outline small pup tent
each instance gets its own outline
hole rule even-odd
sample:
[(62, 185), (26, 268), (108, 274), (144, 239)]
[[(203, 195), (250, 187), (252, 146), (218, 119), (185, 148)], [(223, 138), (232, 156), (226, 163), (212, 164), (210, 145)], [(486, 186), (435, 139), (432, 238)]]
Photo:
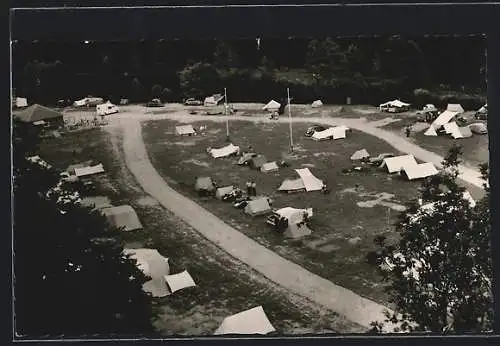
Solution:
[(442, 112), (434, 121), (431, 126), (432, 126), (436, 129), (438, 129), (442, 126), (451, 121), (459, 112), (452, 111), (448, 110)]
[(275, 101), (276, 100), (271, 100), (270, 102), (266, 104), (263, 108), (263, 110), (266, 110), (272, 112), (276, 112), (280, 110), (281, 104)]
[(170, 293), (174, 293), (180, 290), (191, 287), (195, 287), (197, 285), (196, 284), (190, 274), (185, 270), (183, 272), (176, 274), (169, 275), (165, 275), (164, 278), (168, 286)]
[(209, 152), (213, 158), (218, 158), (227, 157), (238, 153), (239, 151), (239, 146), (234, 146), (232, 143), (224, 147), (216, 149), (210, 149)]
[(88, 176), (98, 174), (104, 173), (105, 171), (102, 164), (98, 164), (98, 165), (83, 167), (74, 169), (75, 173), (75, 175), (79, 178)]
[(15, 106), (18, 108), (23, 108), (28, 106), (27, 99), (25, 98), (20, 97), (16, 97), (15, 100)]
[(417, 163), (413, 155), (401, 155), (403, 156), (399, 156), (387, 158), (384, 159), (381, 165), (381, 168), (387, 168), (388, 173), (394, 173), (399, 172), (407, 167), (417, 165)]
[(256, 156), (251, 158), (248, 162), (249, 167), (253, 169), (260, 169), (267, 161), (267, 159), (262, 155), (258, 155)]
[(447, 109), (445, 110), (458, 113), (463, 113), (465, 112), (463, 108), (460, 104), (448, 104)]
[(323, 104), (321, 100), (317, 100), (313, 102), (311, 106), (313, 107), (311, 108), (318, 108), (322, 106), (323, 106)]
[(244, 212), (249, 215), (254, 216), (263, 215), (268, 213), (271, 212), (271, 208), (269, 204), (268, 199), (265, 197), (261, 197), (252, 200), (248, 202), (244, 209)]
[(405, 166), (403, 169), (403, 174), (410, 180), (420, 179), (425, 178), (438, 174), (438, 171), (433, 164), (428, 162), (429, 163), (424, 163), (420, 164), (412, 165)]
[(102, 116), (117, 113), (119, 112), (119, 110), (118, 106), (115, 105), (108, 101), (107, 103), (101, 104), (96, 105), (96, 111), (97, 115)]
[(279, 191), (292, 192), (305, 191), (305, 186), (303, 180), (300, 178), (292, 180), (293, 179), (285, 179), (278, 189)]
[(78, 168), (82, 168), (92, 166), (92, 160), (88, 160), (86, 161), (74, 164), (69, 165), (65, 172), (67, 172), (71, 175), (75, 175), (75, 169)]
[(270, 322), (261, 305), (253, 308), (233, 315), (225, 318), (221, 324), (214, 333), (215, 335), (234, 334), (240, 334), (249, 335), (258, 334), (265, 335), (275, 331), (275, 329)]
[(314, 132), (311, 138), (317, 141), (325, 140), (330, 139), (341, 139), (346, 138), (346, 130), (347, 128), (343, 126), (339, 126), (335, 127), (331, 127), (323, 131), (318, 131)]
[(170, 273), (170, 269), (168, 259), (164, 257), (155, 249), (139, 248), (137, 249), (124, 249), (123, 253), (131, 258), (136, 260), (138, 268), (147, 276), (151, 278), (151, 279), (143, 284), (143, 290), (146, 292), (151, 293), (153, 297), (164, 297), (168, 295), (169, 291), (164, 277)]
[(424, 133), (425, 136), (438, 136), (438, 135), (434, 127), (431, 125)]
[(195, 183), (195, 190), (200, 196), (203, 195), (209, 195), (213, 193), (215, 189), (215, 185), (211, 177), (197, 177)]
[(117, 228), (121, 228), (125, 231), (130, 231), (139, 230), (143, 228), (143, 227), (134, 209), (129, 205), (122, 205), (120, 206), (105, 208), (101, 210), (101, 211), (107, 219), (109, 223), (113, 226)]
[(220, 187), (216, 189), (215, 197), (220, 200), (225, 196), (229, 194), (233, 191), (234, 191), (234, 187), (233, 185), (229, 185), (229, 186)]
[(112, 207), (112, 205), (110, 199), (106, 196), (91, 196), (83, 198), (82, 198), (80, 202), (80, 205), (86, 207), (91, 207), (94, 209), (100, 209)]
[(295, 180), (289, 179), (285, 179), (278, 189), (280, 191), (284, 191), (291, 192), (305, 190), (308, 192), (313, 191), (317, 191), (321, 190), (324, 186), (324, 182), (313, 175), (307, 167), (302, 169), (295, 169), (300, 178)]
[(312, 232), (307, 226), (305, 222), (305, 218), (312, 217), (312, 208), (308, 209), (298, 209), (290, 207), (286, 207), (278, 210), (275, 213), (281, 217), (287, 218), (288, 224), (283, 235), (287, 238), (291, 238), (295, 239), (303, 237), (311, 234)]
[(184, 125), (176, 126), (175, 131), (176, 135), (188, 135), (190, 136), (196, 133), (192, 125), (188, 124), (189, 125)]
[(443, 125), (443, 130), (444, 128), (445, 133), (451, 135), (454, 139), (461, 138), (462, 138), (462, 135), (458, 126), (456, 123), (457, 122), (450, 122), (448, 123)]
[(279, 170), (279, 168), (276, 162), (274, 161), (270, 162), (268, 162), (262, 165), (261, 168), (260, 167), (261, 172), (266, 173), (274, 172)]
[(366, 159), (370, 157), (370, 155), (366, 149), (362, 149), (357, 151), (349, 158), (354, 161), (357, 160), (361, 160)]

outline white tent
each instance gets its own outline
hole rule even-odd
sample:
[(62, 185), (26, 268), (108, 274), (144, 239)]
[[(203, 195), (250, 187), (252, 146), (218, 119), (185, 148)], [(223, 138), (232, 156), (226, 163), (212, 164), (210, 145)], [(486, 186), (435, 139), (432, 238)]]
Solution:
[(442, 112), (434, 121), (431, 126), (432, 126), (436, 129), (438, 129), (442, 126), (451, 121), (459, 112), (446, 110), (447, 111)]
[(287, 219), (288, 221), (288, 226), (283, 235), (288, 238), (298, 238), (306, 236), (311, 234), (312, 232), (307, 226), (304, 222), (304, 217), (306, 216), (310, 218), (313, 214), (312, 208), (306, 209), (298, 209), (290, 207), (286, 207), (280, 209), (276, 211), (276, 214)]
[(263, 110), (272, 111), (270, 112), (278, 111), (281, 106), (281, 104), (273, 100), (270, 101), (270, 102), (263, 107)]
[(318, 108), (322, 106), (323, 106), (323, 104), (321, 100), (317, 100), (313, 102), (311, 106), (314, 108)]
[(313, 191), (317, 191), (322, 189), (324, 185), (324, 182), (313, 175), (308, 168), (305, 168), (301, 169), (295, 169), (295, 170), (302, 180), (304, 184), (305, 188), (307, 192)]
[(275, 171), (279, 170), (279, 168), (276, 162), (274, 161), (270, 162), (268, 162), (262, 165), (260, 169), (261, 171), (262, 172), (267, 173), (271, 172), (275, 172)]
[(239, 146), (234, 146), (232, 143), (224, 147), (216, 149), (210, 149), (210, 154), (211, 154), (213, 158), (217, 158), (226, 157), (235, 154), (239, 152)]
[(107, 219), (109, 223), (113, 226), (117, 228), (123, 228), (124, 231), (130, 231), (139, 230), (143, 228), (143, 227), (134, 209), (129, 205), (122, 205), (120, 206), (105, 208), (101, 210), (101, 211)]
[(488, 108), (487, 104), (485, 104), (485, 105), (481, 107), (481, 108), (476, 111), (479, 113), (480, 113), (484, 114), (488, 112), (487, 108)]
[(106, 172), (105, 171), (102, 164), (97, 164), (99, 165), (83, 167), (79, 168), (75, 168), (75, 174), (78, 178), (102, 173)]
[(16, 97), (15, 102), (16, 107), (19, 108), (28, 107), (27, 100), (28, 99), (20, 97)]
[(403, 156), (399, 156), (387, 158), (384, 159), (382, 164), (381, 167), (387, 167), (388, 172), (390, 173), (394, 173), (399, 172), (407, 167), (417, 165), (417, 163), (413, 155), (401, 155)]
[(436, 136), (438, 135), (434, 127), (431, 125), (424, 133), (424, 135), (429, 136)]
[(353, 154), (350, 158), (352, 160), (360, 160), (365, 159), (370, 157), (370, 155), (367, 150), (363, 148), (364, 149), (358, 150), (354, 153)]
[(471, 130), (470, 127), (466, 126), (462, 127), (459, 127), (460, 132), (462, 136), (462, 138), (468, 138), (472, 136), (473, 135)]
[(216, 189), (215, 197), (220, 200), (226, 195), (231, 193), (234, 189), (234, 187), (233, 185), (229, 185), (229, 186), (220, 187)]
[(215, 335), (232, 334), (247, 334), (245, 335), (259, 334), (264, 335), (275, 331), (275, 329), (270, 322), (261, 305), (253, 308), (233, 315), (225, 318), (221, 324), (214, 333)]
[(244, 209), (245, 213), (252, 216), (256, 216), (266, 214), (270, 212), (271, 210), (268, 200), (266, 197), (260, 197), (262, 198), (257, 198), (248, 202)]
[(325, 140), (330, 139), (341, 139), (346, 138), (346, 128), (342, 126), (338, 126), (336, 127), (332, 127), (325, 129), (327, 130), (313, 132), (314, 133), (311, 138), (317, 141)]
[(195, 134), (195, 131), (192, 125), (188, 124), (186, 125), (184, 125), (176, 126), (175, 133), (176, 131), (176, 135), (191, 135)]
[(179, 290), (191, 287), (195, 287), (197, 285), (196, 284), (190, 274), (189, 274), (186, 270), (182, 272), (177, 274), (169, 275), (165, 275), (164, 278), (169, 288), (171, 293), (174, 293)]
[(285, 179), (282, 183), (278, 189), (280, 191), (294, 192), (295, 191), (305, 190), (305, 185), (302, 179), (298, 177), (298, 179), (291, 180), (293, 179)]
[(454, 139), (461, 138), (463, 137), (457, 124), (455, 123), (457, 122), (450, 122), (448, 123), (443, 125), (444, 130), (446, 134), (450, 134)]
[(425, 163), (414, 165), (408, 165), (403, 168), (404, 171), (408, 179), (411, 180), (419, 179), (424, 178), (438, 174), (438, 171), (433, 164), (428, 162), (429, 163)]
[(407, 103), (406, 103), (396, 99), (397, 100), (389, 101), (387, 102), (379, 105), (380, 110), (387, 108), (401, 108), (408, 107), (411, 105)]
[(131, 258), (136, 260), (138, 268), (147, 276), (152, 279), (143, 284), (143, 290), (152, 294), (153, 297), (163, 297), (168, 295), (169, 293), (164, 277), (170, 273), (168, 258), (163, 257), (156, 249), (138, 248), (140, 249), (124, 249), (123, 253), (130, 256)]
[(447, 109), (445, 110), (459, 113), (463, 113), (465, 112), (463, 108), (460, 104), (448, 104)]

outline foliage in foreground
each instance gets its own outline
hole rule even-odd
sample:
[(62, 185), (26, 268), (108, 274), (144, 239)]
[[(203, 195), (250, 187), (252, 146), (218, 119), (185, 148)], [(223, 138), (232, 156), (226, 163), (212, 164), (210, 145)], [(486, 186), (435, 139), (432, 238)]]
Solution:
[(459, 158), (461, 154), (461, 147), (453, 147), (443, 162), (444, 169), (441, 174), (423, 183), (422, 190), (423, 206), (416, 202), (411, 205), (409, 209), (401, 214), (397, 227), (401, 239), (397, 246), (385, 245), (383, 239), (378, 239), (378, 243), (381, 247), (381, 262), (387, 279), (390, 283), (388, 290), (398, 313), (388, 314), (385, 322), (377, 321), (372, 324), (375, 331), (381, 331), (386, 323), (395, 323), (400, 331), (409, 332), (413, 331), (441, 333), (491, 332), (493, 319), (493, 298), (491, 290), (492, 268), (490, 240), (490, 224), (488, 173), (487, 165), (481, 166), (486, 196), (474, 206), (464, 197), (465, 189), (457, 184)]
[(15, 328), (18, 336), (38, 337), (63, 335), (69, 337), (102, 334), (138, 335), (152, 332), (152, 312), (151, 297), (142, 291), (142, 284), (148, 279), (137, 267), (134, 260), (122, 256), (123, 246), (112, 237), (119, 231), (110, 226), (101, 214), (78, 205), (79, 195), (59, 182), (57, 173), (51, 169), (29, 161), (24, 157), (30, 154), (36, 147), (31, 138), (23, 138), (16, 127), (14, 151), (14, 257)]

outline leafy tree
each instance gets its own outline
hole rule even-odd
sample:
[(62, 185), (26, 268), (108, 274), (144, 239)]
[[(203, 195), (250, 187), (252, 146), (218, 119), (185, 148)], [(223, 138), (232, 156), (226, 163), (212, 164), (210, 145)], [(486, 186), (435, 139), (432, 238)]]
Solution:
[(123, 247), (114, 237), (118, 234), (118, 230), (110, 226), (100, 212), (79, 206), (79, 194), (59, 181), (58, 174), (52, 169), (29, 161), (24, 157), (31, 154), (37, 142), (36, 137), (22, 138), (27, 133), (16, 125), (14, 132), (14, 260), (15, 326), (17, 335), (34, 337), (63, 335), (70, 337), (101, 334), (135, 335), (154, 331), (151, 323), (152, 313), (151, 296), (142, 290), (142, 284), (148, 280), (137, 267), (135, 261), (122, 255)]
[(144, 87), (138, 78), (137, 77), (132, 79), (131, 88), (131, 99), (134, 101), (144, 101), (147, 97), (146, 89)]
[(186, 66), (179, 74), (181, 89), (185, 97), (192, 97), (201, 98), (206, 95), (214, 92), (220, 89), (220, 77), (217, 71), (213, 65), (206, 63), (195, 63), (195, 64)]
[[(482, 332), (491, 330), (493, 313), (491, 286), (492, 270), (490, 240), (489, 188), (485, 184), (486, 196), (473, 207), (464, 195), (465, 189), (457, 184), (459, 158), (461, 151), (459, 147), (453, 147), (443, 162), (444, 168), (440, 175), (424, 184), (422, 198), (425, 202), (423, 207), (413, 202), (407, 211), (401, 214), (397, 227), (401, 238), (397, 246), (382, 244), (381, 257), (386, 259), (385, 274), (390, 284), (388, 289), (392, 302), (396, 305), (398, 314), (388, 315), (386, 322), (398, 323), (403, 331), (428, 331), (440, 333), (453, 332)], [(484, 180), (488, 175), (488, 169), (485, 165), (482, 169)], [(380, 329), (383, 324), (378, 320), (374, 325), (375, 329)]]
[(163, 89), (160, 85), (156, 84), (154, 85), (153, 85), (151, 93), (153, 98), (160, 98), (162, 93)]
[(171, 101), (172, 97), (172, 91), (168, 88), (163, 88), (162, 92), (161, 90), (160, 98), (162, 102), (166, 102)]
[(217, 68), (226, 68), (224, 69), (238, 67), (239, 63), (239, 59), (238, 55), (231, 46), (228, 42), (219, 41), (216, 47), (214, 54), (214, 63)]
[(347, 56), (345, 52), (335, 41), (330, 38), (327, 38), (321, 42), (316, 39), (309, 42), (307, 54), (307, 65), (313, 74), (317, 76), (319, 82), (325, 84), (331, 84), (335, 78), (343, 76), (346, 70)]

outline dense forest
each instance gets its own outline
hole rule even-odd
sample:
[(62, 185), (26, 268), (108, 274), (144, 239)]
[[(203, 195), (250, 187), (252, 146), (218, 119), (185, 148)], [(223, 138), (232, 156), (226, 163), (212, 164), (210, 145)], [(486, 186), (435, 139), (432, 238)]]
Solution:
[(141, 103), (156, 96), (164, 101), (179, 102), (188, 97), (200, 98), (227, 89), (229, 102), (261, 102), (284, 97), (285, 88), (289, 87), (295, 103), (308, 103), (317, 98), (330, 103), (345, 103), (348, 96), (355, 103), (377, 104), (390, 98), (401, 98), (414, 103), (435, 102), (460, 102), (467, 108), (474, 108), (483, 103), (486, 91), (486, 40), (481, 36), (461, 37), (425, 37), (413, 38), (394, 36), (393, 37), (337, 38), (322, 37), (312, 38), (248, 38), (228, 41), (179, 39), (154, 41), (116, 42), (13, 42), (13, 86), (17, 95), (27, 97), (30, 103), (54, 104), (59, 100), (76, 99), (91, 95), (105, 97), (116, 102), (122, 98)]

